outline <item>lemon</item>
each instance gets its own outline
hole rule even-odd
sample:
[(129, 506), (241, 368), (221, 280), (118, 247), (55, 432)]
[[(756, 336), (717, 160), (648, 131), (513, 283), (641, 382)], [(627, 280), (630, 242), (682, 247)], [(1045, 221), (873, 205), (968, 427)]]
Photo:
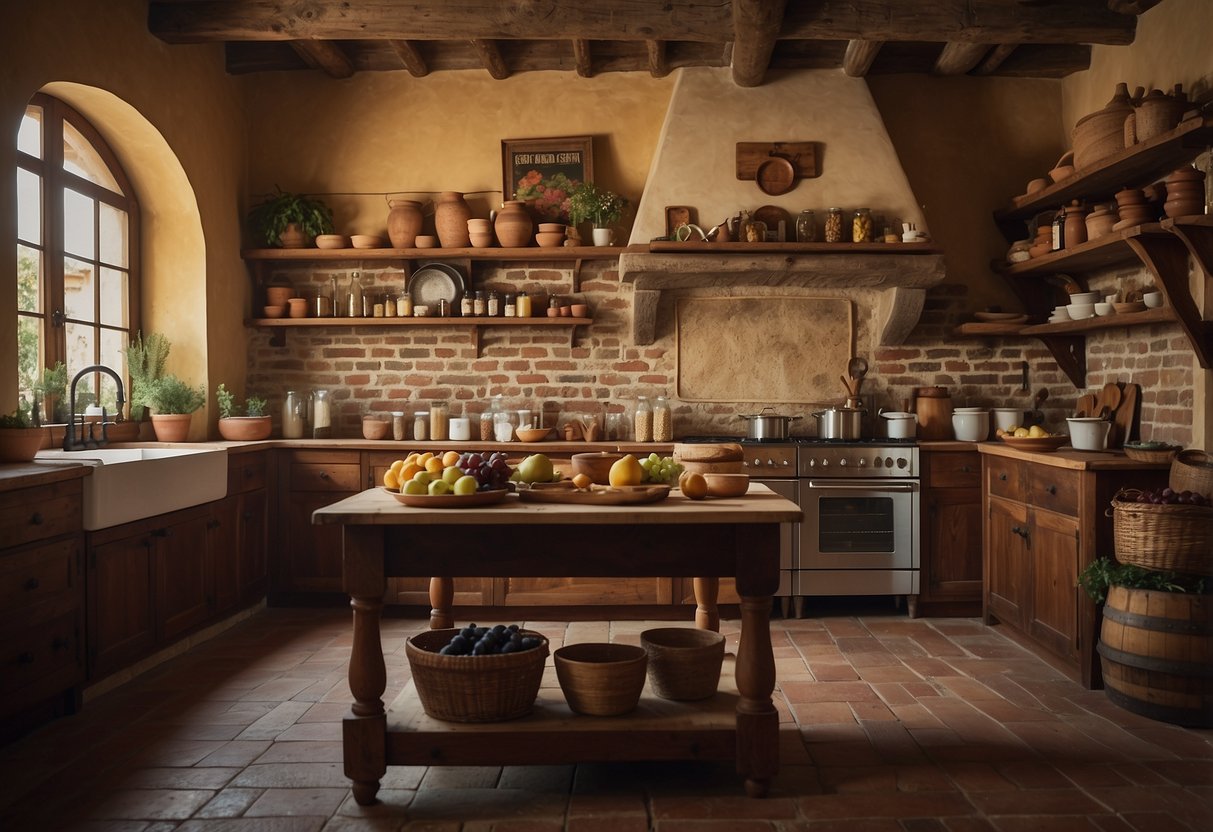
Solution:
[(644, 474), (644, 470), (633, 455), (629, 454), (614, 462), (609, 470), (608, 477), (609, 484), (614, 487), (639, 485), (642, 481)]
[(1029, 429), (1028, 436), (1032, 438), (1043, 438), (1048, 436), (1048, 433), (1038, 425), (1034, 425)]
[(1013, 436), (1017, 438), (1025, 438), (1029, 437), (1030, 433), (1028, 429), (1020, 427), (1014, 431)]
[(398, 491), (400, 487), (400, 482), (395, 471), (388, 469), (385, 473), (383, 479), (383, 485), (387, 488), (394, 491)]

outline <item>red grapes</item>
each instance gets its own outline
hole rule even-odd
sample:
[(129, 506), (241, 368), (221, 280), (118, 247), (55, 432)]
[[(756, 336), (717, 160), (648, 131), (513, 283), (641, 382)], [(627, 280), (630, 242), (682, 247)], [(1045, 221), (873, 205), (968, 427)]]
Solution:
[(1149, 491), (1141, 491), (1133, 501), (1144, 504), (1167, 505), (1183, 505), (1206, 506), (1210, 505), (1209, 498), (1199, 493), (1188, 490), (1177, 492), (1168, 487)]
[(498, 452), (483, 454), (475, 452), (465, 452), (460, 455), (456, 465), (463, 473), (474, 477), (478, 484), (478, 491), (498, 490), (508, 488), (511, 471), (505, 454)]

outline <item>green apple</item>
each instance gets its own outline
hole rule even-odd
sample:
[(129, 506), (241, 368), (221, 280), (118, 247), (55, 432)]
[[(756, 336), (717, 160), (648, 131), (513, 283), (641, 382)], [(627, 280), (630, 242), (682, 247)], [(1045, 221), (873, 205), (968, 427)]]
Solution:
[(524, 483), (548, 482), (552, 480), (554, 473), (554, 467), (549, 458), (542, 454), (533, 454), (523, 459), (518, 466), (519, 479)]
[(441, 478), (449, 485), (454, 485), (464, 474), (457, 466), (450, 466), (445, 468), (442, 472)]
[(450, 494), (451, 486), (445, 481), (441, 479), (436, 479), (429, 483), (428, 492), (430, 496), (438, 496)]
[(454, 494), (459, 495), (470, 495), (476, 493), (478, 486), (476, 479), (470, 475), (464, 475), (454, 482), (452, 489)]
[(421, 482), (416, 479), (413, 479), (406, 482), (403, 487), (403, 493), (410, 495), (424, 495), (428, 493), (428, 489), (427, 484)]
[(418, 482), (423, 486), (428, 486), (434, 478), (429, 472), (423, 470), (416, 473), (412, 479), (413, 482)]

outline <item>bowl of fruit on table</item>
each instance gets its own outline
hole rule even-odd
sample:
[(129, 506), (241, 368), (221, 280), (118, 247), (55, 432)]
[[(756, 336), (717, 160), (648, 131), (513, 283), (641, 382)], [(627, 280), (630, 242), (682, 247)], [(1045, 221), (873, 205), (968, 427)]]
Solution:
[(466, 507), (491, 504), (502, 500), (510, 491), (510, 476), (514, 472), (501, 452), (485, 453), (448, 451), (442, 454), (424, 453), (411, 453), (406, 458), (394, 461), (383, 476), (383, 488), (399, 502), (413, 507)]
[(1006, 430), (998, 429), (995, 434), (1008, 446), (1022, 450), (1045, 452), (1054, 451), (1070, 442), (1067, 434), (1052, 434), (1037, 424), (1030, 427), (1012, 426)]

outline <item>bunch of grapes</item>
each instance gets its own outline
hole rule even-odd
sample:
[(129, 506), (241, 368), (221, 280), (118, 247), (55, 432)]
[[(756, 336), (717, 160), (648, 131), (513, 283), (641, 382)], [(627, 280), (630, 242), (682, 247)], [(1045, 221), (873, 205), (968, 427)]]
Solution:
[(644, 481), (668, 484), (677, 483), (679, 477), (683, 470), (683, 466), (671, 457), (662, 457), (652, 452), (649, 456), (639, 461), (644, 473)]
[(541, 644), (541, 640), (533, 636), (523, 636), (517, 624), (505, 625), (498, 624), (491, 628), (485, 627), (478, 627), (473, 623), (463, 628), (453, 636), (448, 644), (443, 646), (438, 652), (443, 655), (478, 655), (514, 653), (536, 648)]
[(508, 488), (511, 469), (504, 453), (498, 452), (483, 454), (475, 452), (466, 452), (461, 454), (455, 464), (462, 472), (475, 478), (478, 484), (478, 491), (497, 490)]
[(1142, 491), (1131, 501), (1139, 503), (1161, 505), (1179, 505), (1210, 506), (1210, 499), (1202, 494), (1188, 490), (1177, 492), (1168, 487), (1150, 491)]

